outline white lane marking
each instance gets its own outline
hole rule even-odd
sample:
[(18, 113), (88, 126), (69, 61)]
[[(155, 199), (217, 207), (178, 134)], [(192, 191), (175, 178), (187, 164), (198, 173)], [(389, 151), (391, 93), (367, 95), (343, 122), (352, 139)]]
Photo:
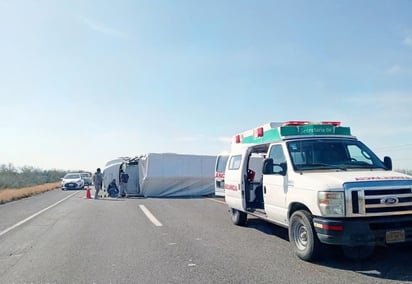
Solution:
[(159, 222), (155, 216), (143, 205), (139, 205), (140, 208), (146, 216), (154, 225), (159, 227), (162, 226), (163, 226), (161, 222)]
[(68, 199), (74, 195), (78, 193), (76, 192), (72, 194), (53, 204), (48, 207), (43, 209), (32, 215), (23, 220), (8, 228), (0, 232), (0, 237), (12, 230), (20, 226), (36, 217), (46, 211), (54, 207), (64, 201)]

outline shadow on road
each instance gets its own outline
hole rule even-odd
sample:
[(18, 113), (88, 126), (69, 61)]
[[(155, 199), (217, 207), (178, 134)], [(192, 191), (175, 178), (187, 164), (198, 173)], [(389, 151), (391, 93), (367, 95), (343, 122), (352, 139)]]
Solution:
[(364, 259), (354, 259), (346, 256), (347, 252), (343, 249), (339, 247), (332, 248), (326, 253), (324, 258), (317, 263), (319, 264), (339, 269), (355, 271), (356, 272), (368, 276), (382, 279), (402, 281), (412, 281), (412, 262), (409, 260), (412, 252), (412, 244), (397, 244), (384, 247), (376, 247), (370, 255), (370, 256)]
[[(384, 247), (375, 247), (368, 258), (360, 259), (355, 257), (354, 253), (359, 253), (355, 250), (345, 249), (339, 246), (327, 246), (324, 254), (322, 258), (314, 263), (323, 266), (335, 269), (351, 271), (357, 273), (367, 276), (380, 279), (407, 282), (412, 281), (412, 261), (410, 260), (412, 253), (412, 243), (405, 243), (401, 244), (394, 244)], [(247, 227), (256, 229), (266, 234), (281, 238), (289, 242), (287, 229), (277, 226), (256, 218), (248, 218)]]
[(287, 241), (289, 241), (287, 228), (286, 230), (285, 228), (278, 226), (274, 225), (257, 218), (248, 216), (247, 223), (247, 227), (252, 228), (253, 228), (262, 232), (269, 235), (274, 235)]

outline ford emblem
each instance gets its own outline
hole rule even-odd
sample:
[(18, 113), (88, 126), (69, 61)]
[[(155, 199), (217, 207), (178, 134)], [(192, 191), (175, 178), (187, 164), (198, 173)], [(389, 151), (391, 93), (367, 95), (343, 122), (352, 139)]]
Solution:
[(381, 204), (385, 204), (390, 205), (399, 203), (399, 199), (396, 197), (384, 197), (386, 198), (382, 198), (380, 201)]

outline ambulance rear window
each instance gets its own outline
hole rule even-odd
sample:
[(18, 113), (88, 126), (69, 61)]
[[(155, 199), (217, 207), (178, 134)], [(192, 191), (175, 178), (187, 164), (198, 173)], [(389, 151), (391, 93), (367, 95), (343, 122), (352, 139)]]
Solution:
[(241, 160), (242, 160), (242, 156), (240, 155), (235, 155), (230, 158), (229, 165), (229, 170), (236, 170), (240, 168)]
[(219, 156), (218, 159), (216, 167), (216, 171), (219, 172), (224, 172), (225, 170), (228, 158), (228, 156)]

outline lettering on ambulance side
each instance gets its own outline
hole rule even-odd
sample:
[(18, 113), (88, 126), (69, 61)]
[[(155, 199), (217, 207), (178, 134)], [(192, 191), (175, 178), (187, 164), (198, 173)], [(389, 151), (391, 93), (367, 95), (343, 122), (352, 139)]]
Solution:
[(225, 174), (220, 172), (216, 172), (215, 177), (218, 178), (224, 178)]
[(237, 185), (226, 184), (225, 183), (224, 188), (228, 190), (237, 191), (238, 189)]
[(412, 178), (408, 177), (400, 177), (396, 176), (382, 177), (376, 176), (378, 177), (358, 177), (354, 179), (357, 181), (363, 181), (380, 180), (408, 180), (412, 179)]

